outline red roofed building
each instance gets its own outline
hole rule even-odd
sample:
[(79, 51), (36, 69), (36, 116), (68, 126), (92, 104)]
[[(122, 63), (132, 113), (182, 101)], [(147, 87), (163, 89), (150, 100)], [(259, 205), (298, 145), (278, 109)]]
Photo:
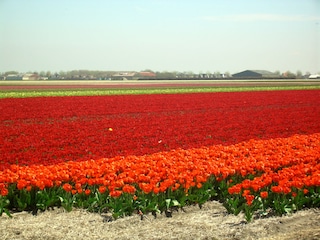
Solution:
[(140, 79), (152, 79), (156, 78), (156, 74), (152, 72), (138, 72), (136, 76)]

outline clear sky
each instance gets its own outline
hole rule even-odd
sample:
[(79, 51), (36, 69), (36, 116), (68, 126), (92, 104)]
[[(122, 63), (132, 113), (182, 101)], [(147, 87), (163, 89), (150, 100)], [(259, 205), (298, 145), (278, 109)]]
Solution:
[(300, 69), (304, 74), (307, 70), (312, 73), (320, 72), (320, 0), (0, 0), (0, 72), (14, 70), (22, 72), (33, 71), (44, 71), (95, 70), (138, 71), (148, 69), (155, 71), (174, 71), (213, 72), (217, 71), (234, 73), (248, 69), (276, 71), (284, 72), (288, 70), (295, 72)]

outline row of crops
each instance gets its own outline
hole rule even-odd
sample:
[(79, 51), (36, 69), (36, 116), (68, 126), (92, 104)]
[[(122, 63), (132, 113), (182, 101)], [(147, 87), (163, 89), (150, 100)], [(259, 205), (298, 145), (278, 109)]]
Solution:
[(63, 207), (67, 210), (77, 207), (97, 212), (111, 212), (115, 218), (129, 215), (136, 212), (157, 214), (190, 204), (201, 204), (210, 200), (217, 200), (223, 203), (229, 213), (237, 214), (243, 211), (248, 222), (255, 216), (281, 215), (304, 208), (320, 206), (320, 90), (286, 90), (282, 91), (268, 91), (160, 94), (101, 96), (38, 97), (26, 98), (0, 98), (0, 214), (26, 210), (34, 213), (53, 207)]

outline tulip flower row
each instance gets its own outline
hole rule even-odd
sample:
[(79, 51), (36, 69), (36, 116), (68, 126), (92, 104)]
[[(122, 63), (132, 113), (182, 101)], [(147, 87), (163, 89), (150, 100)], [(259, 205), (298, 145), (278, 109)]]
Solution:
[[(220, 145), (214, 145), (209, 147), (193, 148), (187, 150), (179, 149), (147, 155), (107, 158), (77, 162), (63, 162), (53, 165), (34, 165), (26, 166), (12, 165), (0, 173), (0, 191), (2, 196), (9, 199), (13, 202), (18, 202), (14, 196), (18, 196), (17, 192), (47, 191), (51, 189), (60, 188), (74, 196), (84, 195), (88, 196), (96, 193), (108, 195), (113, 198), (119, 198), (126, 194), (131, 196), (129, 203), (135, 202), (149, 194), (156, 195), (172, 192), (174, 197), (175, 192), (181, 190), (186, 197), (197, 189), (202, 189), (205, 185), (207, 189), (219, 189), (228, 193), (220, 193), (221, 201), (232, 201), (233, 196), (242, 196), (248, 206), (252, 205), (253, 201), (257, 201), (256, 195), (266, 199), (271, 194), (297, 196), (299, 191), (308, 194), (310, 190), (320, 195), (320, 133), (308, 135), (295, 135), (291, 137), (265, 140), (252, 140), (228, 146)], [(225, 183), (225, 190), (221, 189), (221, 183)], [(311, 206), (319, 206), (318, 202)], [(175, 197), (179, 203), (180, 198)], [(319, 198), (315, 194), (313, 198)], [(212, 196), (207, 196), (210, 200)], [(190, 203), (192, 199), (187, 199)], [(209, 181), (213, 178), (214, 182)]]
[[(186, 150), (180, 149), (156, 153), (150, 155), (107, 158), (77, 162), (64, 162), (53, 165), (37, 165), (25, 166), (13, 165), (1, 172), (1, 178), (2, 190), (5, 184), (12, 184), (16, 183), (19, 190), (25, 189), (29, 190), (34, 186), (41, 190), (55, 186), (63, 186), (67, 191), (83, 189), (87, 186), (99, 185), (107, 187), (111, 193), (128, 185), (136, 185), (146, 193), (153, 191), (154, 193), (165, 192), (170, 188), (174, 189), (181, 186), (187, 191), (192, 186), (198, 185), (198, 189), (212, 174), (218, 181), (229, 178), (234, 175), (245, 177), (249, 175), (261, 175), (251, 180), (247, 179), (229, 188), (229, 194), (240, 193), (242, 189), (252, 189), (257, 192), (272, 184), (277, 183), (277, 187), (270, 189), (275, 192), (289, 193), (292, 187), (298, 188), (314, 186), (320, 186), (320, 163), (320, 133), (309, 135), (295, 135), (291, 137), (266, 140), (252, 140), (228, 146), (216, 145), (208, 147), (194, 148)], [(132, 187), (131, 190), (123, 192), (135, 193)], [(72, 183), (73, 189), (65, 186), (72, 186), (68, 183)]]

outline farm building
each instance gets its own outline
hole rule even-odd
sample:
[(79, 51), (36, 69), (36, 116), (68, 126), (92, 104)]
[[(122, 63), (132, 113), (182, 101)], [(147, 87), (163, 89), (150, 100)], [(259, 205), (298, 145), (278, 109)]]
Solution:
[(10, 74), (5, 77), (4, 76), (4, 80), (22, 80), (22, 76), (14, 74)]
[(277, 74), (269, 71), (263, 70), (245, 70), (247, 71), (240, 72), (232, 75), (232, 77), (237, 78), (277, 78), (281, 77)]
[(313, 74), (308, 77), (310, 79), (320, 79), (320, 75), (318, 74)]
[(135, 72), (120, 72), (112, 75), (112, 80), (132, 80), (134, 78), (135, 74)]
[(40, 77), (36, 74), (31, 74), (27, 73), (29, 74), (24, 74), (22, 78), (22, 80), (38, 80), (39, 78)]
[(154, 79), (156, 78), (156, 74), (152, 72), (148, 72), (144, 71), (146, 72), (140, 72), (135, 75), (135, 77), (137, 77), (139, 79)]

